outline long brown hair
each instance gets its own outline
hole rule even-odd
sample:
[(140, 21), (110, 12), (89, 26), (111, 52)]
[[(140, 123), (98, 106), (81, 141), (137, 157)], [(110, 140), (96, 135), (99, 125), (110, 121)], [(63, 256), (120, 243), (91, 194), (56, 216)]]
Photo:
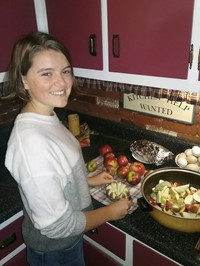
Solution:
[(9, 94), (12, 98), (17, 96), (27, 102), (30, 98), (28, 93), (25, 89), (22, 80), (22, 76), (26, 76), (28, 71), (32, 65), (35, 53), (50, 49), (60, 52), (64, 55), (70, 64), (71, 68), (72, 77), (74, 77), (73, 69), (72, 66), (72, 62), (70, 54), (66, 47), (59, 41), (54, 37), (49, 34), (42, 32), (36, 31), (38, 32), (32, 32), (26, 35), (21, 37), (16, 43), (13, 50), (11, 62), (6, 77), (5, 75), (6, 81), (5, 79), (4, 85), (3, 92), (4, 90), (4, 95), (8, 96)]

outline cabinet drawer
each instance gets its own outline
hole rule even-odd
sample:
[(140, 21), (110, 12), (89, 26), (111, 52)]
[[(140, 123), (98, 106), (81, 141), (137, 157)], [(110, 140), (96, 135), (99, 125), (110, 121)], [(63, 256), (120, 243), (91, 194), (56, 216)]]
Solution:
[(125, 260), (126, 240), (126, 236), (125, 234), (114, 227), (107, 223), (100, 226), (95, 230), (87, 232), (86, 235), (104, 247), (113, 253), (120, 258), (124, 260)]
[(21, 230), (23, 218), (23, 216), (8, 225), (0, 231), (0, 260), (2, 259), (14, 250), (23, 243), (22, 230)]
[(106, 265), (113, 266), (117, 266), (122, 265), (110, 257), (106, 254), (101, 251), (87, 241), (85, 239), (84, 241), (84, 259), (87, 266), (99, 266)]
[(26, 249), (23, 250), (10, 260), (5, 264), (3, 265), (6, 266), (18, 266), (16, 265), (23, 266), (27, 266), (29, 265), (26, 258)]
[(158, 266), (162, 265), (163, 266), (176, 266), (180, 265), (172, 261), (163, 255), (150, 248), (135, 240), (133, 242), (133, 263), (135, 266), (148, 265), (149, 265), (149, 262), (151, 262), (151, 265)]

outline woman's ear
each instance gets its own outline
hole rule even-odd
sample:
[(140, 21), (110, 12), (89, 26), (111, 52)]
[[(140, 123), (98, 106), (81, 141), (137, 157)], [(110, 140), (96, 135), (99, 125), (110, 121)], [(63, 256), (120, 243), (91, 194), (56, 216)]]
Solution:
[(21, 75), (22, 82), (24, 87), (24, 89), (28, 90), (29, 88), (28, 89), (28, 84), (26, 78), (26, 76)]

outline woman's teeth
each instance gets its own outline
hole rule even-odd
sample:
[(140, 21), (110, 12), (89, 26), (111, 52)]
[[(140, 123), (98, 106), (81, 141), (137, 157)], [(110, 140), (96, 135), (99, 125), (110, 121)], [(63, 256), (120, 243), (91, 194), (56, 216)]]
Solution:
[(60, 95), (64, 94), (64, 90), (61, 91), (49, 92), (53, 95)]

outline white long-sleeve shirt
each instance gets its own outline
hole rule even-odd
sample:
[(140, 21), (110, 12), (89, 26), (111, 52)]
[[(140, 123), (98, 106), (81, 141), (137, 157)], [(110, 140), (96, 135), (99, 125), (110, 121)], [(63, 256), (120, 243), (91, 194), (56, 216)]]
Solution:
[[(18, 184), (19, 189), (24, 206), (29, 218), (24, 222), (29, 223), (30, 218), (32, 225), (27, 226), (27, 224), (24, 225), (24, 238), (28, 245), (35, 245), (30, 238), (30, 226), (35, 230), (34, 237), (44, 239), (45, 246), (49, 239), (56, 239), (52, 243), (57, 240), (67, 238), (68, 242), (67, 246), (72, 242), (69, 238), (74, 239), (82, 233), (85, 227), (86, 220), (82, 211), (91, 207), (91, 199), (87, 182), (87, 175), (80, 145), (74, 137), (61, 123), (55, 113), (53, 116), (45, 116), (33, 113), (22, 113), (17, 116), (8, 144), (5, 161), (5, 165)], [(41, 249), (45, 249), (41, 243)], [(47, 248), (53, 249), (53, 245)], [(38, 242), (38, 239), (33, 240)]]

